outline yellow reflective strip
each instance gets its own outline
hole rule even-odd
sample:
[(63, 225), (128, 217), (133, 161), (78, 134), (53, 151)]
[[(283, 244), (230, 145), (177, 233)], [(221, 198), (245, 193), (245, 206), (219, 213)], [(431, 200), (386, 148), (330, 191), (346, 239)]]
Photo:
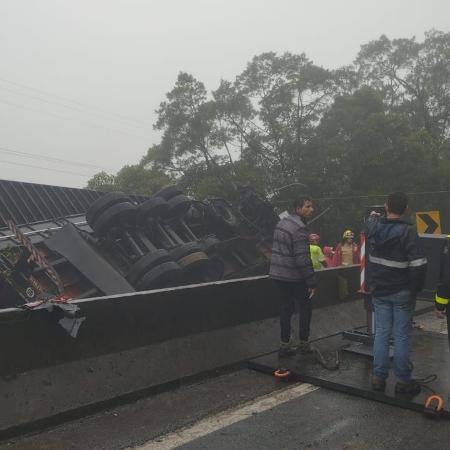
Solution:
[(449, 301), (450, 300), (445, 298), (439, 297), (437, 294), (435, 298), (436, 303), (443, 305), (448, 305)]

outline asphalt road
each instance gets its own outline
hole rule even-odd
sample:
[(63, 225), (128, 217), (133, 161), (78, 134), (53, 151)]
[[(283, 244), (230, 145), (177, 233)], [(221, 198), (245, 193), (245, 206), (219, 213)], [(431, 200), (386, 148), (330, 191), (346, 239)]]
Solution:
[(450, 448), (450, 429), (448, 422), (435, 422), (411, 411), (399, 409), (386, 405), (321, 389), (267, 411), (258, 414), (177, 448), (181, 450), (213, 450), (263, 449), (292, 450), (296, 449), (345, 450), (393, 450), (416, 449), (441, 450)]
[[(335, 450), (416, 449), (439, 450), (450, 448), (450, 427), (447, 421), (435, 422), (417, 413), (323, 389), (318, 390), (261, 413), (246, 418), (178, 448), (185, 450), (282, 449), (331, 449)], [(84, 449), (88, 450), (119, 449), (136, 446), (182, 427), (188, 428), (198, 420), (215, 415), (229, 408), (238, 408), (239, 404), (284, 387), (265, 375), (245, 370), (193, 385), (184, 387), (92, 416), (68, 423), (50, 430), (2, 443), (0, 449), (47, 450)], [(168, 448), (161, 444), (161, 449)]]
[[(415, 412), (323, 389), (319, 389), (260, 412), (240, 417), (231, 425), (217, 428), (212, 432), (178, 447), (184, 450), (212, 449), (216, 450), (251, 449), (325, 449), (342, 450), (413, 449), (441, 450), (450, 448), (450, 426), (448, 421), (435, 422)], [(64, 450), (69, 449), (92, 450), (115, 450), (139, 446), (149, 442), (155, 444), (155, 448), (167, 448), (164, 443), (164, 434), (180, 430), (188, 430), (200, 421), (214, 421), (223, 411), (234, 410), (239, 414), (241, 405), (263, 397), (271, 398), (290, 386), (276, 381), (273, 377), (244, 369), (226, 374), (219, 374), (215, 377), (147, 398), (31, 435), (25, 436), (0, 443), (0, 450)], [(432, 320), (435, 331), (443, 331), (443, 324)], [(430, 329), (426, 316), (417, 320)]]
[(186, 385), (174, 390), (155, 395), (135, 402), (61, 425), (39, 433), (14, 439), (0, 443), (0, 450), (65, 450), (69, 449), (92, 450), (116, 450), (140, 444), (161, 435), (193, 423), (209, 415), (213, 415), (251, 399), (284, 387), (271, 377), (244, 369), (190, 385)]

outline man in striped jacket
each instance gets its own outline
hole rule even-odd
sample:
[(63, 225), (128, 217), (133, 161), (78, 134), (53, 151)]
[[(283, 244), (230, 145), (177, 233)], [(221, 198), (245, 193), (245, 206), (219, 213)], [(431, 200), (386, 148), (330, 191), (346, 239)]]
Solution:
[(369, 251), (368, 278), (368, 285), (372, 295), (375, 317), (374, 358), (372, 384), (374, 390), (384, 391), (390, 367), (389, 342), (392, 333), (394, 337), (394, 367), (397, 378), (396, 393), (417, 394), (420, 390), (420, 385), (411, 378), (411, 366), (409, 361), (410, 345), (410, 336), (416, 296), (423, 289), (426, 273), (427, 261), (416, 231), (410, 224), (402, 218), (407, 208), (408, 200), (406, 194), (398, 191), (389, 195), (385, 206), (387, 217), (379, 219), (372, 218), (367, 221), (365, 233)]
[(316, 286), (315, 276), (309, 248), (309, 235), (306, 224), (313, 214), (313, 206), (311, 198), (307, 196), (301, 196), (293, 202), (293, 213), (282, 219), (275, 228), (269, 274), (276, 284), (280, 292), (281, 305), (280, 320), (281, 335), (280, 356), (288, 356), (294, 354), (298, 348), (298, 344), (291, 338), (291, 319), (294, 312), (296, 302), (298, 303), (300, 316), (299, 325), (300, 350), (304, 353), (309, 352), (309, 335), (312, 312), (311, 299), (314, 294)]

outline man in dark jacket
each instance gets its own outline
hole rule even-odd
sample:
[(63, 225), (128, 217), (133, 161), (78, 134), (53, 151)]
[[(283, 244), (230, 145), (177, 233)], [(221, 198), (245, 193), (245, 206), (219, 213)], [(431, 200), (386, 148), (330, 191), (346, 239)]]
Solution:
[(280, 292), (281, 304), (280, 323), (281, 333), (280, 356), (288, 356), (294, 354), (298, 347), (291, 337), (291, 320), (295, 307), (295, 301), (299, 306), (300, 319), (299, 326), (300, 350), (305, 353), (310, 351), (309, 342), (310, 323), (312, 314), (311, 299), (315, 292), (316, 284), (314, 271), (310, 255), (309, 242), (309, 234), (306, 226), (307, 220), (313, 215), (313, 206), (311, 198), (307, 196), (302, 196), (295, 200), (293, 207), (293, 213), (282, 219), (275, 228), (269, 274), (276, 284)]
[(412, 321), (417, 293), (422, 290), (425, 278), (427, 262), (417, 233), (410, 223), (401, 218), (407, 209), (408, 200), (406, 194), (398, 191), (389, 195), (385, 205), (387, 217), (379, 219), (368, 219), (365, 232), (369, 256), (368, 279), (373, 301), (375, 316), (374, 362), (373, 369), (372, 385), (375, 390), (384, 390), (390, 367), (389, 348), (389, 341), (392, 333), (394, 338), (394, 365), (397, 382), (395, 389), (396, 393), (418, 394), (420, 387), (411, 377), (411, 366), (409, 361)]

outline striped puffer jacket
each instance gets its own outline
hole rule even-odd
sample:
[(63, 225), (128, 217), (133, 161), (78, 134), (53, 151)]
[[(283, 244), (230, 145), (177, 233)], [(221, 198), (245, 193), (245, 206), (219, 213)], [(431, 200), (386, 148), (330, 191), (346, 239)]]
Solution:
[(307, 286), (311, 288), (316, 287), (316, 282), (315, 275), (310, 255), (309, 240), (309, 235), (306, 226), (298, 215), (294, 214), (290, 214), (279, 222), (276, 227), (274, 233), (272, 251), (269, 274), (270, 278), (283, 281), (294, 282), (304, 281)]

